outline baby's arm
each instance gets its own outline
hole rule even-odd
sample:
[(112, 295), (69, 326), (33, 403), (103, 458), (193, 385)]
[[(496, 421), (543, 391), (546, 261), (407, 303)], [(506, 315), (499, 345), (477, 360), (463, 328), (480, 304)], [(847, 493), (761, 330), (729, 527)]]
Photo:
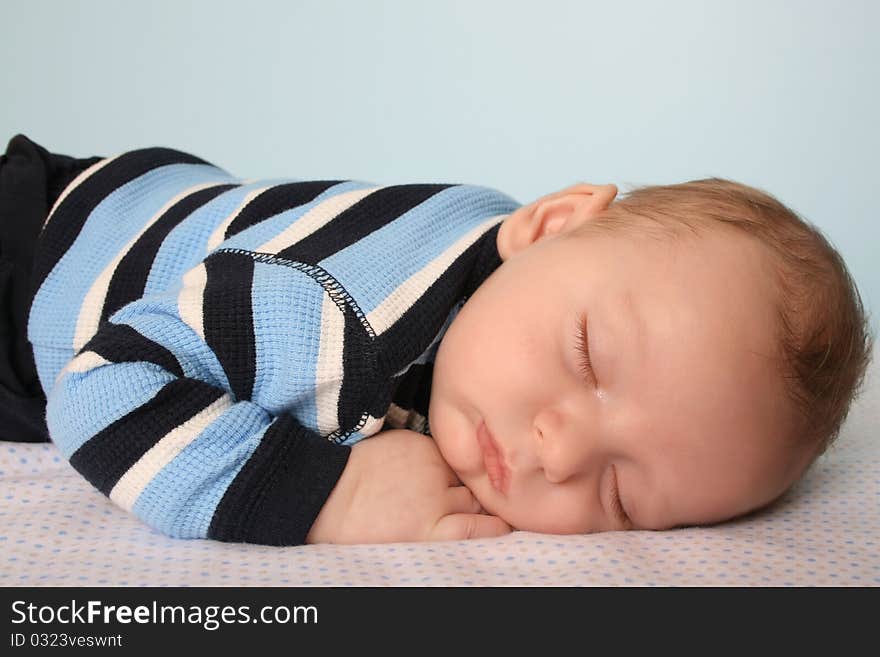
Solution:
[[(488, 516), (473, 519), (475, 504), (468, 490), (458, 485), (430, 438), (398, 430), (364, 440), (353, 448), (332, 443), (302, 425), (289, 413), (276, 414), (250, 399), (254, 378), (247, 365), (255, 361), (249, 315), (240, 311), (241, 300), (252, 286), (246, 276), (224, 276), (223, 254), (214, 254), (187, 274), (182, 289), (142, 297), (119, 309), (105, 322), (60, 373), (47, 399), (47, 422), (52, 440), (83, 476), (118, 505), (169, 536), (281, 545), (315, 542), (362, 542), (483, 536)], [(205, 338), (204, 314), (210, 311), (223, 325), (216, 352)], [(492, 524), (495, 533), (510, 531), (504, 524)], [(290, 326), (277, 326), (267, 331), (290, 331)]]
[(203, 337), (185, 322), (178, 311), (178, 293), (144, 297), (125, 306), (100, 327), (58, 377), (47, 399), (47, 422), (51, 438), (79, 472), (104, 494), (151, 526), (171, 536), (280, 545), (302, 544), (310, 527), (343, 470), (352, 449), (320, 439), (287, 413), (275, 415), (256, 403), (233, 393), (227, 373), (241, 353), (214, 354)]

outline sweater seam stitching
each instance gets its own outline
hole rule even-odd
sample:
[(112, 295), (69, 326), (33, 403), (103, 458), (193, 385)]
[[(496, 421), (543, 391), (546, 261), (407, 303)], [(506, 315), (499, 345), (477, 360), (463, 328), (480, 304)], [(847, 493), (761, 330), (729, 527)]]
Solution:
[[(289, 267), (304, 273), (317, 282), (330, 297), (341, 313), (346, 306), (352, 310), (369, 338), (367, 341), (368, 357), (373, 366), (374, 372), (377, 365), (377, 357), (375, 343), (376, 333), (357, 303), (340, 282), (329, 272), (319, 265), (312, 264), (281, 257), (274, 254), (233, 247), (223, 247), (214, 251), (211, 255), (222, 253), (230, 253), (248, 256), (255, 261)], [(335, 444), (341, 444), (365, 425), (369, 416), (369, 411), (363, 411), (358, 421), (352, 428), (347, 430), (337, 429), (325, 436), (326, 440)]]

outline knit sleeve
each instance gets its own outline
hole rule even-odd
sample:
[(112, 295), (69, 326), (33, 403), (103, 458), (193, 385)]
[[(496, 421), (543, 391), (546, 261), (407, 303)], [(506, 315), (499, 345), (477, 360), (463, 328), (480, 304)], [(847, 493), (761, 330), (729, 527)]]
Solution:
[[(253, 271), (246, 266), (250, 258), (232, 259), (217, 253), (187, 273), (178, 289), (142, 297), (118, 310), (100, 326), (58, 376), (47, 400), (47, 422), (51, 437), (76, 470), (117, 505), (129, 511), (154, 528), (170, 536), (277, 545), (304, 544), (307, 533), (345, 468), (351, 448), (331, 443), (300, 423), (292, 413), (267, 403), (253, 391), (261, 368), (278, 368), (277, 363), (260, 362), (253, 313)], [(276, 318), (279, 324), (290, 321), (290, 315)]]

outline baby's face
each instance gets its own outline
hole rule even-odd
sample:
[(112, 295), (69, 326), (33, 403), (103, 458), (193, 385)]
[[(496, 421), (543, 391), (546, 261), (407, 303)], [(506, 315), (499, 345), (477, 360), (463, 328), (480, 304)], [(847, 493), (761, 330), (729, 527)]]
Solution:
[[(463, 306), (447, 331), (436, 356), (429, 416), (431, 431), (444, 458), (489, 513), (499, 516), (518, 529), (563, 534), (635, 528), (659, 529), (720, 521), (763, 506), (787, 488), (804, 464), (782, 437), (792, 419), (774, 360), (772, 286), (766, 255), (746, 237), (724, 231), (677, 243), (611, 235), (571, 235), (566, 230), (545, 236), (509, 256)], [(579, 332), (584, 325), (591, 368), (585, 372)]]

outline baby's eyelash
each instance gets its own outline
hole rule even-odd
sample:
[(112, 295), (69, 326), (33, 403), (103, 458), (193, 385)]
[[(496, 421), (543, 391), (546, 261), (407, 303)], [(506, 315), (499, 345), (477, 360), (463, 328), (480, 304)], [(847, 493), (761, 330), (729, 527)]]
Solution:
[(586, 315), (579, 318), (577, 329), (577, 337), (579, 356), (580, 370), (585, 376), (595, 382), (595, 376), (590, 359), (586, 323)]

